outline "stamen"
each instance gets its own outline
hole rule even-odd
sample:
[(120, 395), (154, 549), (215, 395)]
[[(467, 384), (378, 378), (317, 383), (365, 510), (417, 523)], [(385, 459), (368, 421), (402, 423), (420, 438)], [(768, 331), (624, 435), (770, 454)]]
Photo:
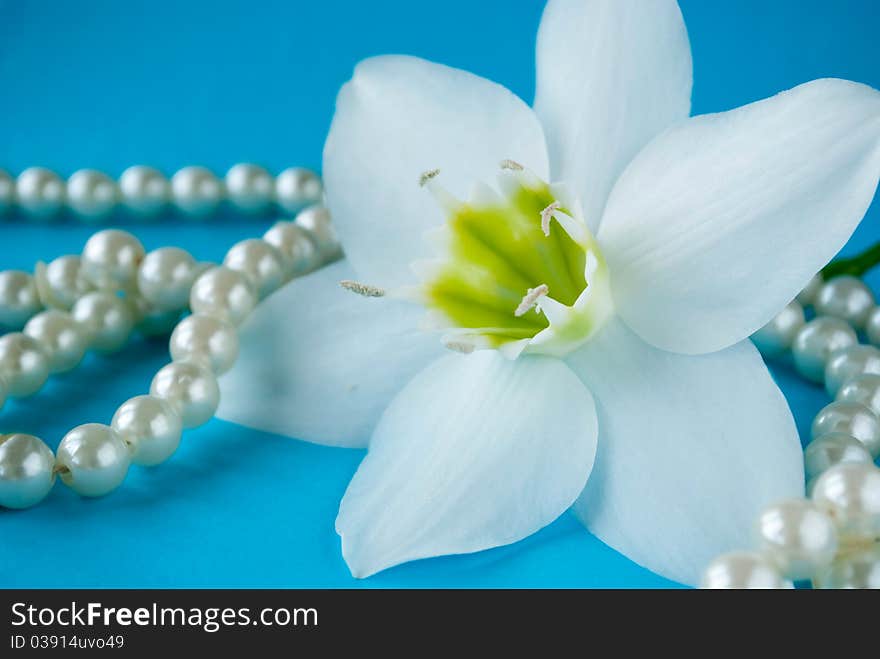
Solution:
[(422, 173), (419, 179), (419, 183), (420, 187), (424, 187), (429, 181), (437, 177), (440, 173), (440, 169), (433, 169)]
[(546, 284), (542, 284), (534, 288), (529, 288), (526, 295), (522, 299), (519, 305), (514, 312), (515, 317), (521, 317), (537, 304), (538, 300), (549, 293), (549, 288)]
[(386, 293), (384, 289), (359, 282), (351, 280), (342, 280), (339, 283), (342, 288), (359, 295), (366, 297), (377, 298), (385, 296)]
[(501, 160), (500, 167), (504, 170), (517, 171), (523, 171), (524, 169), (523, 165), (513, 160), (509, 159)]
[(560, 205), (558, 201), (554, 201), (541, 211), (541, 227), (545, 236), (549, 237), (550, 233), (550, 222), (556, 212), (560, 209)]
[(475, 347), (474, 343), (449, 340), (444, 341), (444, 347), (453, 351), (465, 354), (469, 354), (475, 351)]

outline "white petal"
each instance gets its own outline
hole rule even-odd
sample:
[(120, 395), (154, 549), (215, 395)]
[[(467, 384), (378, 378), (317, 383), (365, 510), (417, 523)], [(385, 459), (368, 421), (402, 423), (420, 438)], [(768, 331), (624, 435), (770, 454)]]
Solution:
[(687, 356), (661, 351), (643, 342), (617, 318), (567, 361), (595, 396), (601, 431), (600, 444), (594, 471), (574, 510), (594, 535), (639, 564), (673, 580), (694, 585), (702, 569), (719, 553), (751, 547), (753, 525), (762, 508), (775, 500), (804, 494), (803, 458), (794, 422), (785, 400), (753, 345), (748, 340), (712, 355)]
[(472, 74), (411, 57), (387, 56), (364, 60), (338, 95), (336, 112), (324, 150), (323, 170), (328, 205), (347, 255), (360, 278), (373, 284), (392, 287), (412, 282), (407, 264), (428, 254), (424, 231), (442, 222), (444, 215), (428, 190), (419, 187), (420, 174), (439, 168), (438, 183), (463, 201), (475, 183), (494, 181), (502, 159), (514, 159), (545, 178), (548, 170), (546, 148), (541, 127), (532, 110), (507, 89)]
[(671, 0), (549, 0), (543, 16), (537, 43), (537, 87), (535, 109), (543, 123), (551, 159), (551, 172), (554, 180), (563, 180), (575, 187), (581, 199), (588, 225), (595, 233), (609, 192), (620, 173), (644, 145), (672, 123), (689, 117), (692, 80), (692, 61), (687, 33), (677, 2)]
[(847, 241), (872, 200), (880, 172), (880, 93), (864, 85), (829, 79), (807, 83), (777, 96), (724, 113), (697, 117), (670, 129), (647, 146), (621, 176), (608, 202), (598, 237), (609, 264), (615, 302), (622, 318), (646, 340), (662, 348), (687, 353), (712, 352), (740, 341), (767, 323)]
[(339, 280), (354, 278), (349, 264), (341, 262), (294, 281), (260, 304), (251, 319), (242, 328), (240, 357), (235, 367), (221, 379), (220, 418), (265, 431), (332, 446), (364, 447), (385, 406), (413, 375), (444, 351), (437, 336), (416, 330), (422, 308), (389, 298), (365, 298), (340, 288)]
[(582, 489), (592, 466), (596, 448), (596, 416), (591, 396), (571, 370), (560, 360), (544, 357), (527, 357), (511, 362), (495, 351), (481, 351), (468, 355), (450, 355), (439, 360), (422, 372), (396, 397), (383, 416), (371, 440), (369, 452), (356, 473), (341, 503), (336, 529), (342, 537), (343, 554), (354, 576), (364, 577), (403, 562), (433, 556), (474, 552), (520, 540), (550, 523), (570, 506)]

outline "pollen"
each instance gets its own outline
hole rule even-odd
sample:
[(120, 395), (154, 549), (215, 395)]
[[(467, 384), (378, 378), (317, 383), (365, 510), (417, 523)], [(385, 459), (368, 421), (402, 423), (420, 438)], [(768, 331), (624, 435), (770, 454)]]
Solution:
[(534, 288), (529, 288), (526, 295), (522, 299), (514, 312), (515, 317), (521, 317), (531, 309), (536, 306), (540, 298), (549, 294), (549, 288), (546, 284), (542, 284)]
[(558, 201), (554, 201), (543, 209), (540, 214), (541, 218), (541, 228), (546, 238), (550, 236), (550, 223), (555, 213), (560, 210), (560, 205)]
[(339, 283), (342, 288), (346, 290), (365, 297), (376, 298), (384, 297), (386, 293), (384, 289), (352, 280), (342, 280)]

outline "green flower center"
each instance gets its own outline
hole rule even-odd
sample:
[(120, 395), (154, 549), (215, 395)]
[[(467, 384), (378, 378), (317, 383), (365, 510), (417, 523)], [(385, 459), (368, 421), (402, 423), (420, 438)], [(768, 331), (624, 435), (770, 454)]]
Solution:
[(597, 244), (579, 216), (579, 209), (567, 206), (556, 187), (549, 185), (515, 163), (507, 162), (500, 178), (501, 194), (482, 186), (468, 203), (455, 200), (436, 183), (437, 172), (428, 172), (421, 181), (438, 197), (448, 216), (440, 235), (442, 244), (438, 258), (422, 268), (421, 295), (434, 320), (448, 330), (443, 342), (449, 347), (465, 351), (483, 348), (501, 349), (514, 357), (524, 350), (562, 355), (587, 340), (612, 312), (607, 286), (607, 271)]

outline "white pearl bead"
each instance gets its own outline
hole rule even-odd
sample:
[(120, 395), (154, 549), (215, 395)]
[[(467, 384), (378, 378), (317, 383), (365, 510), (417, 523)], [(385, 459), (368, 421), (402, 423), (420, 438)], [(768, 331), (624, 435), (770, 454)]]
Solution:
[(752, 340), (761, 353), (766, 357), (777, 357), (790, 348), (797, 333), (805, 323), (805, 317), (803, 308), (797, 300), (793, 300), (767, 324), (752, 335)]
[(216, 176), (204, 167), (194, 166), (181, 168), (171, 179), (172, 198), (178, 210), (183, 214), (193, 218), (202, 218), (216, 211), (219, 205), (223, 201), (225, 194), (224, 186)]
[(132, 451), (132, 463), (144, 466), (153, 466), (165, 461), (176, 451), (181, 441), (182, 429), (182, 420), (165, 400), (151, 396), (137, 396), (124, 403), (117, 411), (112, 419), (111, 426)]
[(17, 398), (26, 397), (34, 394), (41, 388), (48, 378), (49, 374), (49, 361), (45, 350), (41, 344), (32, 338), (24, 334), (16, 332), (7, 334), (0, 338), (0, 373), (6, 381), (8, 388), (9, 396)]
[(88, 294), (77, 301), (71, 312), (74, 319), (84, 326), (90, 347), (100, 352), (113, 352), (120, 349), (127, 341), (133, 329), (135, 320), (133, 310), (125, 300), (112, 293), (106, 292), (94, 292)]
[(227, 267), (233, 270), (241, 272), (246, 275), (257, 290), (260, 298), (264, 298), (276, 290), (285, 282), (285, 270), (281, 254), (273, 247), (261, 239), (247, 239), (236, 244), (228, 252), (223, 263)]
[(108, 216), (115, 207), (118, 200), (119, 193), (116, 183), (110, 178), (101, 172), (90, 169), (82, 169), (70, 176), (67, 182), (67, 205), (85, 221), (98, 221)]
[(240, 325), (254, 309), (258, 301), (258, 296), (248, 277), (242, 273), (220, 265), (209, 270), (199, 277), (193, 286), (190, 297), (190, 307), (194, 313), (201, 313), (218, 317), (234, 325)]
[(880, 375), (870, 374), (863, 374), (856, 376), (844, 383), (837, 393), (836, 400), (840, 401), (860, 403), (870, 408), (875, 414), (880, 415)]
[(195, 361), (210, 368), (217, 375), (227, 372), (233, 366), (239, 352), (239, 342), (235, 328), (225, 321), (205, 314), (194, 314), (181, 321), (172, 334), (170, 341), (170, 350), (173, 361)]
[(733, 552), (717, 557), (707, 566), (703, 573), (700, 588), (705, 589), (779, 589), (790, 588), (791, 584), (783, 579), (773, 564), (759, 554), (748, 552)]
[(805, 471), (809, 479), (819, 476), (834, 465), (846, 462), (869, 464), (873, 463), (873, 458), (865, 446), (855, 438), (845, 433), (839, 432), (833, 432), (824, 434), (810, 442), (804, 450)]
[(140, 293), (157, 311), (180, 310), (186, 307), (196, 270), (196, 261), (187, 251), (174, 247), (163, 247), (147, 254), (137, 273), (138, 289)]
[(880, 306), (875, 306), (870, 312), (865, 323), (865, 333), (869, 342), (876, 346), (880, 346)]
[(858, 328), (864, 327), (869, 314), (875, 305), (874, 297), (869, 288), (857, 277), (845, 275), (833, 278), (822, 286), (816, 296), (814, 306), (817, 315), (825, 315), (837, 317)]
[(809, 306), (813, 304), (819, 291), (823, 285), (824, 281), (821, 274), (815, 274), (797, 296), (796, 298), (799, 303), (804, 306)]
[(857, 336), (852, 327), (844, 321), (836, 318), (824, 316), (816, 318), (806, 324), (797, 332), (792, 347), (792, 353), (796, 370), (806, 378), (818, 383), (823, 382), (826, 363), (832, 353), (857, 343)]
[(79, 297), (95, 289), (82, 275), (81, 266), (81, 260), (79, 256), (68, 255), (57, 258), (47, 265), (41, 262), (37, 264), (35, 280), (40, 300), (44, 306), (69, 311)]
[(880, 589), (880, 546), (876, 542), (873, 546), (861, 548), (844, 553), (818, 575), (814, 581), (814, 586), (823, 589)]
[(87, 346), (87, 338), (81, 325), (67, 312), (51, 309), (36, 315), (25, 326), (24, 333), (39, 342), (47, 354), (49, 369), (51, 373), (65, 373), (76, 367), (83, 359)]
[(35, 280), (31, 275), (22, 271), (8, 270), (0, 272), (0, 326), (12, 329), (20, 329), (35, 314), (42, 308)]
[(0, 373), (0, 411), (4, 407), (9, 393), (9, 386), (5, 376)]
[(301, 227), (292, 222), (281, 221), (277, 223), (264, 234), (263, 240), (277, 249), (284, 261), (286, 277), (288, 279), (301, 275), (313, 269), (317, 264), (317, 249), (305, 230)]
[(145, 256), (144, 247), (136, 237), (125, 231), (110, 229), (96, 233), (87, 242), (82, 253), (82, 272), (84, 277), (97, 288), (104, 290), (115, 290), (132, 288), (137, 278), (138, 269)]
[(42, 501), (51, 490), (55, 480), (54, 468), (56, 459), (47, 445), (37, 437), (23, 434), (0, 435), (0, 507), (15, 509), (23, 509), (31, 507)]
[(831, 354), (827, 363), (824, 376), (826, 389), (830, 395), (835, 396), (842, 385), (856, 376), (863, 374), (880, 374), (880, 351), (873, 346), (857, 344), (835, 352)]
[(322, 257), (328, 259), (338, 257), (342, 252), (336, 232), (332, 225), (330, 214), (327, 208), (321, 205), (313, 205), (303, 210), (296, 216), (295, 223), (299, 226), (307, 230), (314, 241), (318, 250)]
[(87, 497), (97, 497), (105, 495), (115, 489), (123, 482), (131, 462), (131, 454), (127, 445), (113, 429), (106, 425), (93, 423), (80, 426), (69, 432), (62, 440), (57, 451), (57, 463), (61, 469), (60, 474), (63, 482), (80, 495)]
[(248, 163), (241, 163), (233, 166), (226, 175), (225, 180), (228, 199), (238, 210), (249, 213), (257, 213), (266, 212), (273, 200), (273, 193), (274, 181), (271, 175), (263, 168), (257, 165)]
[(835, 556), (838, 545), (837, 531), (830, 516), (805, 499), (790, 499), (770, 506), (763, 511), (757, 522), (757, 533), (761, 551), (777, 568), (783, 577), (793, 580), (809, 579), (821, 568), (829, 564)]
[(185, 428), (193, 428), (204, 424), (212, 418), (219, 404), (220, 396), (219, 386), (213, 373), (202, 365), (192, 362), (173, 362), (160, 370), (154, 378), (151, 385), (150, 394), (167, 401), (181, 418)]
[(294, 167), (283, 170), (275, 179), (274, 199), (280, 208), (290, 213), (294, 213), (300, 210), (305, 206), (316, 203), (320, 201), (323, 191), (320, 179), (315, 173), (305, 168)]
[(836, 401), (831, 403), (821, 410), (814, 419), (811, 428), (811, 437), (816, 438), (831, 432), (842, 432), (861, 442), (874, 457), (880, 454), (880, 420), (869, 408), (859, 403)]
[(154, 217), (162, 212), (168, 204), (170, 193), (169, 183), (162, 173), (151, 167), (140, 165), (135, 165), (125, 170), (119, 180), (119, 185), (122, 203), (131, 214), (146, 218)]
[(40, 167), (32, 167), (23, 171), (17, 178), (15, 189), (17, 203), (22, 210), (34, 219), (47, 220), (58, 214), (62, 207), (65, 199), (65, 184), (53, 171)]
[(812, 497), (817, 506), (830, 514), (837, 524), (842, 539), (870, 539), (880, 533), (880, 470), (873, 465), (853, 463), (843, 463), (830, 468), (818, 478), (813, 489)]
[(14, 181), (10, 175), (4, 170), (0, 170), (0, 217), (8, 212), (13, 206), (15, 199), (15, 186)]

